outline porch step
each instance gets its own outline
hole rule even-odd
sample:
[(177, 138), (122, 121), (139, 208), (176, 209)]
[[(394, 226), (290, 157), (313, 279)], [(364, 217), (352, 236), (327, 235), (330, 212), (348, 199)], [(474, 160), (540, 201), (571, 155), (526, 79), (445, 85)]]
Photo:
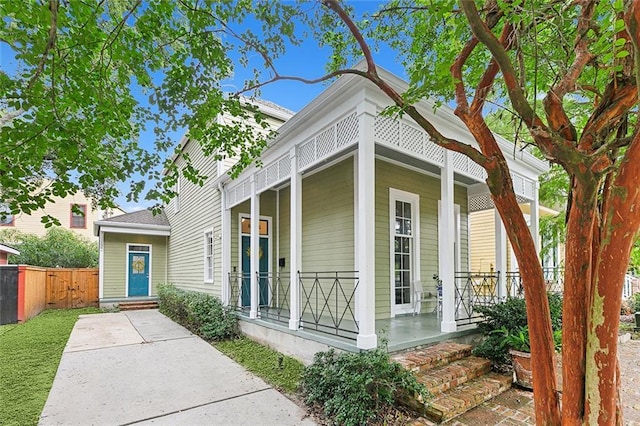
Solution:
[(431, 395), (428, 401), (424, 402), (412, 395), (405, 394), (399, 397), (399, 402), (432, 421), (439, 423), (453, 418), (496, 396), (510, 388), (512, 383), (512, 377), (491, 372), (491, 364), (489, 360), (470, 355), (471, 346), (449, 342), (445, 342), (427, 348), (394, 355), (392, 358), (408, 369), (414, 372), (418, 380), (426, 386)]
[(462, 359), (471, 355), (472, 346), (468, 345), (451, 342), (444, 342), (423, 349), (415, 350), (392, 355), (392, 359), (400, 364), (407, 369), (415, 373), (422, 372), (446, 365), (454, 361)]
[(140, 301), (122, 302), (118, 304), (119, 311), (135, 310), (154, 309), (158, 309), (158, 300), (152, 300), (150, 301)]
[(440, 395), (423, 405), (424, 407), (423, 415), (436, 422), (442, 422), (453, 418), (499, 395), (512, 387), (512, 376), (492, 372), (488, 374), (463, 384)]
[(436, 396), (462, 384), (487, 374), (491, 371), (491, 362), (487, 359), (470, 356), (441, 367), (416, 374), (419, 382), (423, 383), (427, 388), (431, 395)]

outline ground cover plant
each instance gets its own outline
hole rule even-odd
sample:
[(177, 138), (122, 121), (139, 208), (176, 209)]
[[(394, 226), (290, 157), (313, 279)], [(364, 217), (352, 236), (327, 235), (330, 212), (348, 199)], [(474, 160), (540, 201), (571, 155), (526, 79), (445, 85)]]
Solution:
[(297, 391), (301, 376), (304, 368), (303, 364), (293, 358), (284, 355), (274, 350), (253, 341), (247, 338), (243, 337), (238, 339), (222, 341), (214, 344), (217, 349), (237, 362), (251, 372), (257, 375), (276, 388), (284, 391), (288, 393), (293, 393)]
[(49, 393), (67, 340), (79, 315), (100, 312), (96, 307), (67, 310), (48, 310), (23, 324), (4, 325), (0, 327), (0, 375), (1, 381), (0, 394), (0, 425), (36, 425)]
[(159, 305), (160, 312), (167, 316), (208, 341), (218, 341), (232, 338), (238, 335), (237, 317), (233, 311), (223, 305), (219, 299), (209, 294), (181, 290), (170, 284), (163, 284), (158, 287)]

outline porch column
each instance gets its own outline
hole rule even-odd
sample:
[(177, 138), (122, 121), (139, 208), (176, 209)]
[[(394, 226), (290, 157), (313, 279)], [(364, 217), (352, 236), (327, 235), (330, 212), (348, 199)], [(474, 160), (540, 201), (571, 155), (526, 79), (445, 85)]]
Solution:
[(455, 239), (454, 230), (455, 223), (454, 218), (455, 213), (454, 208), (454, 179), (453, 152), (449, 150), (445, 150), (444, 166), (441, 170), (441, 196), (438, 241), (438, 249), (439, 277), (442, 281), (442, 313), (441, 332), (453, 332), (457, 330), (455, 318), (455, 296), (454, 243)]
[(495, 217), (495, 262), (496, 260), (495, 269), (499, 273), (497, 289), (497, 297), (507, 297), (506, 283), (507, 263), (507, 255), (506, 232), (504, 225), (499, 214), (498, 210), (494, 207)]
[(226, 190), (224, 186), (220, 186), (221, 202), (221, 209), (222, 227), (220, 232), (221, 236), (221, 245), (222, 275), (221, 279), (222, 287), (222, 300), (225, 305), (231, 305), (231, 292), (229, 276), (231, 269), (231, 210), (226, 207), (227, 203)]
[(251, 189), (250, 244), (250, 287), (251, 291), (250, 306), (250, 318), (254, 319), (258, 317), (259, 303), (259, 284), (257, 275), (259, 270), (259, 239), (260, 201), (260, 197), (257, 193), (257, 180), (255, 174), (251, 176)]
[(539, 183), (535, 180), (533, 191), (533, 200), (530, 201), (530, 231), (533, 238), (536, 249), (538, 256), (540, 255), (540, 246), (539, 223)]
[(376, 110), (375, 105), (365, 101), (358, 106), (357, 112), (359, 119), (359, 134), (357, 162), (358, 176), (357, 187), (358, 201), (357, 208), (358, 222), (355, 230), (358, 235), (357, 242), (357, 264), (359, 277), (358, 306), (361, 310), (359, 314), (359, 333), (357, 337), (357, 347), (361, 349), (371, 349), (377, 347), (377, 337), (375, 327), (375, 175), (375, 155), (374, 130)]
[(298, 273), (301, 269), (302, 261), (301, 251), (302, 245), (302, 176), (299, 172), (297, 153), (297, 148), (293, 147), (289, 153), (291, 165), (290, 192), (290, 257), (289, 261), (290, 279), (290, 310), (289, 329), (294, 330), (299, 330), (300, 310), (300, 284), (298, 278)]

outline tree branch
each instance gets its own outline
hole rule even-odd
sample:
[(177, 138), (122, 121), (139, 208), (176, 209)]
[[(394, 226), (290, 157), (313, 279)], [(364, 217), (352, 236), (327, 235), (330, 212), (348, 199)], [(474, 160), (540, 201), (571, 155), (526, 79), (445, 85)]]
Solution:
[(574, 45), (575, 59), (563, 77), (553, 86), (549, 90), (543, 101), (547, 118), (551, 128), (556, 132), (560, 134), (566, 139), (572, 141), (577, 141), (577, 131), (564, 110), (563, 101), (565, 95), (571, 91), (575, 90), (578, 77), (582, 74), (585, 66), (593, 59), (594, 55), (590, 52), (586, 35), (593, 17), (595, 6), (593, 1), (583, 1), (581, 15), (578, 21), (576, 41)]
[(51, 19), (49, 31), (49, 35), (45, 49), (42, 55), (34, 74), (29, 81), (27, 85), (27, 90), (31, 89), (43, 71), (50, 49), (54, 46), (56, 38), (57, 32), (57, 24), (58, 4), (58, 0), (49, 0), (49, 8), (51, 12)]
[(517, 75), (505, 48), (480, 17), (474, 1), (459, 0), (459, 5), (464, 12), (472, 32), (477, 39), (488, 49), (499, 66), (507, 89), (508, 94), (514, 109), (523, 120), (536, 140), (536, 144), (547, 157), (561, 158), (565, 157), (570, 158), (569, 154), (575, 151), (573, 144), (564, 138), (555, 137), (545, 124), (530, 106), (517, 79)]

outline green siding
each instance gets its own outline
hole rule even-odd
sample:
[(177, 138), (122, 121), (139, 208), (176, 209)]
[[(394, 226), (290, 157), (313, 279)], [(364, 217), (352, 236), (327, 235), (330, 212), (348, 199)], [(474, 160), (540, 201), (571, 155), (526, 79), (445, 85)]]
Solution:
[(152, 282), (151, 289), (152, 295), (157, 295), (157, 285), (167, 281), (167, 237), (130, 234), (105, 233), (104, 237), (103, 292), (103, 298), (118, 298), (125, 297), (126, 293), (125, 285), (126, 287), (127, 244), (149, 244), (152, 246), (151, 253), (151, 278)]
[(279, 217), (279, 227), (280, 231), (279, 236), (279, 257), (285, 259), (285, 267), (280, 271), (285, 272), (290, 272), (290, 234), (291, 226), (290, 222), (291, 218), (290, 213), (290, 193), (291, 195), (290, 187), (287, 187), (279, 191), (279, 195), (280, 199), (279, 204), (280, 208)]
[(324, 271), (354, 271), (354, 205), (353, 158), (349, 158), (340, 163), (303, 179), (302, 220), (303, 225), (302, 236), (302, 270), (307, 272)]
[[(180, 288), (209, 293), (219, 297), (221, 293), (222, 257), (221, 235), (222, 235), (221, 195), (214, 183), (217, 175), (217, 166), (215, 161), (204, 156), (199, 144), (192, 141), (187, 144), (184, 150), (188, 153), (195, 167), (204, 175), (208, 177), (202, 186), (191, 182), (185, 178), (181, 177), (179, 200), (180, 211), (175, 211), (175, 198), (170, 202), (165, 211), (171, 225), (171, 235), (169, 239), (169, 260), (168, 281)], [(204, 234), (209, 231), (213, 231), (213, 252), (214, 264), (213, 283), (204, 281)], [(184, 167), (185, 163), (183, 158), (179, 157), (176, 161), (179, 168)]]
[[(430, 278), (438, 272), (438, 202), (440, 198), (440, 180), (436, 178), (380, 160), (376, 160), (376, 181), (375, 190), (376, 208), (376, 248), (375, 252), (376, 264), (376, 318), (388, 318), (391, 314), (391, 283), (389, 193), (389, 187), (419, 195), (420, 219), (420, 261), (421, 279), (424, 283), (424, 290), (435, 292), (435, 282)], [(468, 259), (467, 195), (465, 187), (455, 186), (454, 191), (455, 203), (460, 205), (461, 215), (460, 223), (461, 245), (461, 265), (467, 265)]]

